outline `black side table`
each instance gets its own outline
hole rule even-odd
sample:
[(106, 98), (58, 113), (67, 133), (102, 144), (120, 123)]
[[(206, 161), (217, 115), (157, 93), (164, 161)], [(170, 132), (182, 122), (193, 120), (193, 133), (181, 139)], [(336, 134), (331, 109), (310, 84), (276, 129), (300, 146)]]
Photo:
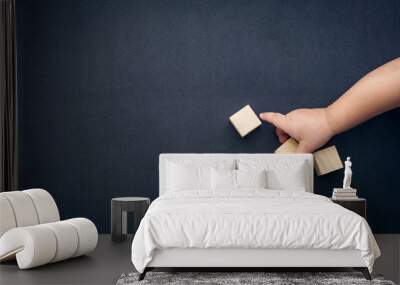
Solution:
[(124, 241), (127, 237), (127, 212), (134, 212), (134, 228), (135, 232), (147, 210), (150, 204), (150, 199), (142, 197), (120, 197), (118, 198), (112, 198), (111, 203), (111, 235), (113, 241)]
[(342, 206), (343, 207), (356, 213), (362, 217), (366, 219), (367, 218), (366, 205), (366, 199), (360, 198), (356, 198), (352, 199), (332, 199), (333, 202)]

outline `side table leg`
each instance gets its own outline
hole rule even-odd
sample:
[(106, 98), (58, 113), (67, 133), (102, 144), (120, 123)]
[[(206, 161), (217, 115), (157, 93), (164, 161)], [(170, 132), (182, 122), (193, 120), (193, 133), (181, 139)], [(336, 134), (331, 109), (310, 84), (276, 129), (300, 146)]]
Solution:
[(127, 231), (128, 233), (127, 226), (127, 211), (122, 211), (121, 216), (122, 229), (121, 240), (125, 240), (127, 237)]
[(111, 231), (112, 241), (121, 241), (123, 240), (122, 233), (122, 208), (120, 203), (113, 203), (113, 201), (111, 201)]

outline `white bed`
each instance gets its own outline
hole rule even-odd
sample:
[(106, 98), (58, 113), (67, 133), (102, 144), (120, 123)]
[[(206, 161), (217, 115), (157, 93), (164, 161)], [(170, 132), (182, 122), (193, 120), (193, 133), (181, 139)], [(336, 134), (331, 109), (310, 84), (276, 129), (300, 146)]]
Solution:
[[(239, 154), (161, 154), (159, 164), (159, 185), (160, 197), (153, 202), (142, 221), (134, 238), (132, 246), (132, 262), (143, 278), (147, 270), (157, 267), (350, 267), (361, 269), (367, 279), (375, 260), (381, 254), (366, 220), (358, 215), (331, 202), (328, 198), (313, 194), (313, 155)], [(183, 177), (173, 175), (171, 168), (175, 165), (182, 165), (189, 168), (193, 165), (202, 169), (197, 176), (191, 177), (189, 172), (182, 173), (188, 181), (200, 179), (200, 183), (204, 180), (210, 179), (203, 169), (225, 167), (238, 169), (244, 173), (254, 173), (266, 167), (269, 184), (264, 189), (256, 188), (215, 189), (215, 181), (211, 187), (200, 185), (192, 189), (186, 189), (183, 184), (170, 184)], [(230, 173), (231, 169), (221, 171)], [(237, 175), (235, 182), (239, 182)]]

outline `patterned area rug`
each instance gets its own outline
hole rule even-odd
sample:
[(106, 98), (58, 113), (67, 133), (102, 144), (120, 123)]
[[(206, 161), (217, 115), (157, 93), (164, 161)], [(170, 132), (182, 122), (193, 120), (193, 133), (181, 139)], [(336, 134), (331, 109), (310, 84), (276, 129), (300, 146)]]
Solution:
[(373, 281), (366, 280), (361, 273), (357, 272), (279, 272), (191, 272), (148, 272), (144, 280), (138, 282), (138, 273), (134, 273), (122, 274), (116, 284), (119, 285), (137, 285), (155, 284), (159, 285), (168, 284), (174, 285), (195, 284), (231, 285), (238, 284), (264, 284), (271, 285), (314, 284), (343, 285), (352, 284), (395, 285), (392, 281), (384, 280), (382, 276), (378, 275), (372, 275)]

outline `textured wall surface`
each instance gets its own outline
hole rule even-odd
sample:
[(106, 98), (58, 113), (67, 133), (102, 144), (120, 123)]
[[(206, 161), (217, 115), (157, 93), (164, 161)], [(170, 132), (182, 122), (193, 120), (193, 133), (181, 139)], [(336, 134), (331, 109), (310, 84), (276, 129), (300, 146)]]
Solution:
[[(246, 104), (251, 104), (256, 111), (274, 111), (287, 112), (294, 108), (325, 106), (339, 96), (365, 73), (400, 54), (400, 1), (389, 1), (191, 1), (71, 0), (65, 1), (17, 0), (18, 30), (18, 82), (20, 154), (20, 188), (44, 187), (54, 195), (63, 218), (84, 216), (92, 219), (103, 233), (109, 231), (110, 217), (110, 198), (117, 196), (147, 196), (154, 199), (158, 191), (158, 154), (162, 152), (272, 152), (278, 145), (273, 128), (266, 124), (243, 140), (228, 122), (228, 116)], [(400, 233), (399, 187), (400, 133), (400, 109), (387, 113), (335, 138), (330, 144), (336, 144), (343, 160), (348, 154), (352, 157), (354, 174), (353, 184), (368, 201), (368, 219), (375, 233)], [(342, 171), (315, 178), (315, 193), (330, 195), (333, 187), (342, 185)]]

